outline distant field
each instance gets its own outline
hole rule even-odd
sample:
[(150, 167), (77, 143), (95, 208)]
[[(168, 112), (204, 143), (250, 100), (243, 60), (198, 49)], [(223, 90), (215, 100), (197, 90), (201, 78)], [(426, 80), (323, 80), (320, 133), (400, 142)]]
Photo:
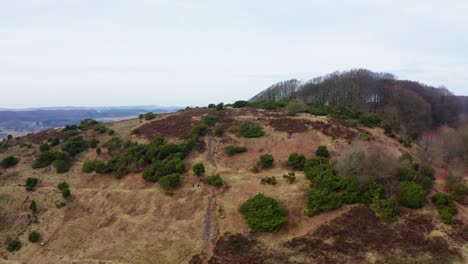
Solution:
[(163, 113), (172, 112), (178, 110), (178, 107), (158, 107), (138, 107), (130, 108), (126, 107), (104, 108), (46, 108), (42, 109), (14, 110), (4, 110), (0, 111), (0, 139), (6, 138), (9, 135), (16, 137), (57, 127), (73, 124), (78, 124), (82, 119), (90, 118), (105, 122), (113, 122), (137, 117), (139, 114), (148, 112)]

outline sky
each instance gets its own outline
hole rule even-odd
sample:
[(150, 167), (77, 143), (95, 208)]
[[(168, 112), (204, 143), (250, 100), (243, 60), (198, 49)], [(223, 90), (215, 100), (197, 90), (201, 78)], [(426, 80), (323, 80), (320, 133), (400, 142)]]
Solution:
[(457, 95), (468, 95), (468, 1), (462, 0), (379, 0), (318, 0), (288, 1), (260, 0), (254, 1), (190, 0), (0, 0), (0, 108), (16, 108), (58, 106), (119, 106), (138, 105), (191, 106), (248, 99), (272, 84), (283, 80), (295, 78), (305, 80), (336, 71), (364, 68), (374, 71), (394, 73), (399, 79), (416, 80), (436, 87), (444, 85)]

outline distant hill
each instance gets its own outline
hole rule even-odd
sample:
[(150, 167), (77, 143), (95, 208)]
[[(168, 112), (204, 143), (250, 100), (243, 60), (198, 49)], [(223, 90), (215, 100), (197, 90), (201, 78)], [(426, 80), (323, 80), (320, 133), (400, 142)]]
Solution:
[(410, 131), (418, 133), (428, 128), (457, 121), (459, 116), (465, 111), (463, 105), (463, 98), (454, 95), (444, 87), (436, 88), (413, 81), (399, 80), (392, 74), (374, 72), (364, 69), (356, 69), (351, 71), (336, 72), (302, 83), (294, 79), (275, 84), (250, 99), (251, 102), (268, 101), (285, 101), (296, 98), (303, 102), (310, 104), (352, 108), (366, 113), (371, 112), (380, 114), (387, 122), (400, 124)]
[(105, 122), (116, 121), (135, 117), (140, 114), (148, 112), (163, 113), (173, 112), (179, 110), (179, 107), (142, 106), (120, 107), (52, 107), (42, 108), (20, 109), (6, 109), (0, 110), (0, 138), (4, 138), (9, 134), (14, 136), (26, 134), (32, 132), (36, 132), (56, 127), (61, 127), (67, 125), (77, 124), (82, 120), (88, 118), (94, 119)]

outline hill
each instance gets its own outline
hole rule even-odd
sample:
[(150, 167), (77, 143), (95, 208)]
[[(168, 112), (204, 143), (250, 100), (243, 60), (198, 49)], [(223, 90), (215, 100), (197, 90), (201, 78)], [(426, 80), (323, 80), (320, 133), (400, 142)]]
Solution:
[(420, 133), (427, 129), (445, 124), (452, 124), (458, 120), (459, 116), (465, 112), (465, 99), (454, 95), (444, 87), (436, 88), (413, 81), (399, 80), (393, 75), (388, 73), (378, 73), (363, 69), (356, 69), (348, 71), (332, 73), (303, 83), (293, 79), (275, 84), (250, 99), (251, 102), (270, 101), (287, 101), (294, 98), (308, 104), (323, 106), (348, 107), (366, 113), (377, 113), (388, 123), (397, 123), (405, 128), (408, 134), (415, 133)]
[(22, 137), (3, 141), (0, 146), (1, 173), (0, 178), (0, 252), (3, 263), (339, 263), (466, 262), (468, 258), (466, 191), (468, 126), (444, 127), (428, 131), (413, 142), (401, 141), (399, 135), (386, 134), (380, 123), (339, 117), (329, 113), (318, 115), (302, 112), (289, 115), (284, 107), (238, 101), (231, 106), (189, 109), (167, 114), (146, 114), (139, 118), (104, 124), (86, 118), (78, 125), (48, 130)]

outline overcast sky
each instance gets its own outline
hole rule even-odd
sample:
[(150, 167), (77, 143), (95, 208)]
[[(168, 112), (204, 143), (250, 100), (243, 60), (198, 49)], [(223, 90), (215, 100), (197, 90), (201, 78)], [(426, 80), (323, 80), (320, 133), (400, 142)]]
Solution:
[(0, 108), (12, 108), (50, 106), (177, 105), (205, 105), (212, 102), (230, 102), (240, 99), (248, 99), (273, 83), (290, 78), (308, 79), (338, 70), (362, 68), (393, 73), (400, 79), (410, 79), (436, 86), (444, 85), (457, 95), (468, 95), (468, 1), (462, 0), (378, 0), (323, 0), (284, 1), (264, 0), (206, 1), (156, 0), (0, 0)]

